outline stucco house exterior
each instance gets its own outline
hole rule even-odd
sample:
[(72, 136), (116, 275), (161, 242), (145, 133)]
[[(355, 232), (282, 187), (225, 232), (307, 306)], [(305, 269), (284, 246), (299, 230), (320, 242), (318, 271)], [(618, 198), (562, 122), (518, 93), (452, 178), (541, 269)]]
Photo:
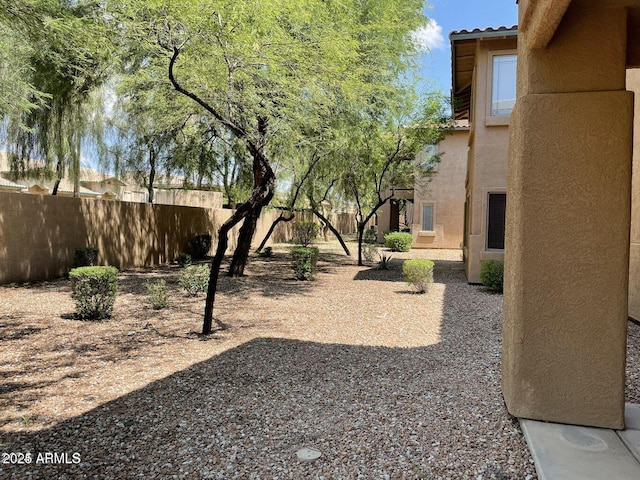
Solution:
[(429, 157), (438, 155), (440, 159), (429, 179), (422, 178), (417, 174), (412, 188), (395, 189), (394, 198), (381, 207), (378, 213), (378, 242), (384, 242), (384, 233), (391, 230), (409, 230), (413, 236), (412, 248), (431, 248), (460, 249), (463, 240), (464, 210), (465, 195), (464, 184), (466, 175), (469, 127), (467, 122), (457, 122), (455, 126), (446, 128), (444, 138), (436, 145), (427, 145), (416, 155), (416, 163), (421, 164)]
[(480, 283), (480, 268), (483, 260), (504, 260), (505, 224), (509, 127), (509, 116), (515, 103), (517, 27), (506, 27), (456, 31), (450, 34), (452, 53), (452, 82), (453, 112), (456, 119), (468, 121), (470, 126), (468, 138), (468, 160), (466, 164), (463, 247), (463, 255), (467, 279), (471, 283)]
[(519, 0), (517, 98), (510, 120), (506, 217), (505, 276), (502, 375), (503, 394), (509, 412), (515, 416), (543, 421), (619, 429), (625, 427), (624, 404), (627, 323), (629, 314), (638, 316), (638, 280), (640, 272), (640, 236), (637, 223), (640, 186), (636, 172), (632, 179), (632, 157), (639, 144), (634, 138), (634, 96), (630, 89), (638, 73), (627, 70), (640, 67), (640, 2), (636, 0)]
[[(90, 167), (80, 167), (78, 195), (83, 198), (92, 198), (106, 200), (117, 200), (129, 202), (146, 203), (148, 196), (147, 190), (133, 174), (126, 174), (120, 177), (115, 175), (102, 173)], [(41, 162), (31, 161), (31, 170), (28, 175), (23, 175), (16, 179), (10, 171), (10, 167), (6, 152), (0, 150), (0, 191), (10, 191), (20, 193), (41, 194), (46, 195), (51, 194), (55, 184), (54, 173)], [(221, 192), (192, 190), (182, 189), (182, 183), (173, 179), (172, 183), (162, 175), (158, 175), (158, 188), (154, 188), (155, 204), (190, 206), (217, 209), (222, 208), (223, 197)], [(74, 185), (70, 178), (65, 175), (58, 186), (58, 195), (62, 197), (73, 197)]]

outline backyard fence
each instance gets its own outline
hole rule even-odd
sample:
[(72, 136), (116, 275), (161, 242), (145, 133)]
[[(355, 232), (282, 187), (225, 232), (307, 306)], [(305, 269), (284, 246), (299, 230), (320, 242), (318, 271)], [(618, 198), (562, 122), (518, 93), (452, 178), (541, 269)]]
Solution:
[[(218, 227), (231, 216), (232, 210), (169, 205), (161, 205), (92, 199), (0, 192), (0, 284), (50, 279), (65, 275), (72, 267), (75, 248), (91, 246), (99, 249), (99, 262), (123, 269), (172, 262), (180, 252), (188, 251), (189, 241), (197, 234), (212, 234), (212, 250), (215, 249)], [(264, 211), (259, 220), (254, 241), (256, 247), (280, 212), (270, 209)], [(355, 229), (355, 222), (349, 220), (350, 214), (334, 214), (331, 219), (342, 233), (352, 233)], [(272, 242), (282, 242), (291, 240), (292, 226), (291, 222), (279, 224), (272, 237)], [(239, 225), (230, 234), (229, 250), (235, 249)], [(311, 220), (310, 212), (296, 214), (296, 219)]]

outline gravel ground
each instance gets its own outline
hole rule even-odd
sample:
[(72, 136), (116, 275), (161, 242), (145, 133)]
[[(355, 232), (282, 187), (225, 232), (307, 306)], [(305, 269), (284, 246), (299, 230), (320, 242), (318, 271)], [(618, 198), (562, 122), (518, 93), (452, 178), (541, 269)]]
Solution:
[[(166, 266), (122, 273), (114, 317), (104, 322), (80, 322), (69, 318), (73, 308), (66, 280), (0, 289), (0, 337), (4, 349), (1, 359), (0, 436), (1, 452), (32, 453), (31, 465), (0, 464), (0, 478), (25, 478), (352, 479), (533, 479), (537, 477), (518, 424), (506, 411), (500, 392), (500, 338), (502, 297), (465, 283), (459, 251), (414, 251), (409, 254), (394, 254), (390, 271), (356, 266), (330, 245), (321, 244), (320, 274), (314, 283), (293, 280), (284, 246), (276, 246), (274, 259), (252, 258), (246, 278), (222, 280), (215, 315), (229, 327), (204, 340), (198, 334), (205, 299), (184, 297), (177, 288), (178, 267)], [(435, 281), (426, 295), (413, 294), (400, 276), (401, 259), (410, 256), (436, 259)], [(157, 312), (145, 304), (144, 281), (164, 277), (173, 293), (171, 307)], [(640, 362), (640, 326), (630, 325), (630, 362)], [(295, 456), (301, 447), (316, 447), (323, 455), (313, 463), (301, 463)], [(630, 400), (639, 392), (637, 369), (629, 378)], [(56, 453), (55, 464), (47, 463), (46, 453)]]

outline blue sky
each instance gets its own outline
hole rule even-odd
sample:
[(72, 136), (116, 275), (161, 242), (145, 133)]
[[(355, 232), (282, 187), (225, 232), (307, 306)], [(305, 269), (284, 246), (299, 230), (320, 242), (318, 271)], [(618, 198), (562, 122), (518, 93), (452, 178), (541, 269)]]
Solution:
[(429, 5), (425, 9), (425, 14), (432, 22), (428, 28), (420, 32), (419, 39), (431, 52), (423, 55), (420, 60), (420, 74), (424, 79), (421, 86), (421, 90), (428, 91), (439, 90), (449, 96), (451, 85), (451, 57), (450, 44), (448, 36), (451, 31), (456, 30), (505, 26), (511, 26), (517, 24), (517, 6), (515, 0), (426, 0)]

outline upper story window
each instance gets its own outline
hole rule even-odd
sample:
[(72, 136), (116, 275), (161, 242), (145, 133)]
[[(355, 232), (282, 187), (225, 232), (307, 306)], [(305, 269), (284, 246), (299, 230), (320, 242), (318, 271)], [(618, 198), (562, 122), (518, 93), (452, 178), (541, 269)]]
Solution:
[(511, 114), (516, 100), (516, 73), (517, 55), (513, 54), (507, 55), (493, 55), (492, 68), (491, 116), (507, 116)]

